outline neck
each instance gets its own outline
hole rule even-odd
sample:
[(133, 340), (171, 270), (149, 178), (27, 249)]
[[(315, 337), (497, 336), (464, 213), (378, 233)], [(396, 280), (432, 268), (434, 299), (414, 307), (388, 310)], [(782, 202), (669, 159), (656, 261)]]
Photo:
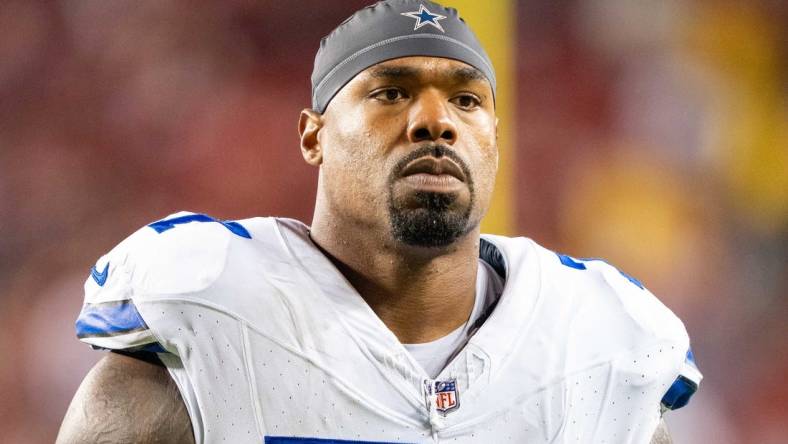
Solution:
[(404, 245), (379, 234), (384, 230), (356, 227), (351, 224), (323, 223), (333, 218), (322, 218), (315, 216), (311, 230), (311, 238), (340, 271), (388, 328), (397, 336), (401, 343), (424, 343), (443, 337), (467, 321), (474, 303), (478, 253), (479, 249), (479, 231), (478, 226), (449, 246), (440, 248), (427, 248)]

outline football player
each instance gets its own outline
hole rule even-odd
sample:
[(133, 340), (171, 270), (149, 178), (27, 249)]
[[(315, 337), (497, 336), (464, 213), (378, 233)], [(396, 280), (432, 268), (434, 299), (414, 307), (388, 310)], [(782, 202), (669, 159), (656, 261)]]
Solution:
[(311, 227), (293, 219), (266, 218), (226, 221), (184, 211), (145, 226), (98, 260), (85, 285), (85, 302), (76, 324), (78, 338), (96, 348), (113, 350), (86, 376), (67, 413), (57, 442), (340, 443), (489, 443), (627, 443), (670, 442), (661, 420), (663, 412), (683, 406), (700, 382), (683, 323), (635, 279), (600, 260), (574, 258), (547, 250), (529, 239), (480, 234), (479, 224), (489, 205), (498, 164), (495, 106), (495, 72), (483, 48), (455, 10), (424, 0), (389, 0), (358, 11), (321, 41), (312, 76), (312, 108), (301, 112), (299, 124), (301, 151), (306, 162), (320, 169), (317, 198)]

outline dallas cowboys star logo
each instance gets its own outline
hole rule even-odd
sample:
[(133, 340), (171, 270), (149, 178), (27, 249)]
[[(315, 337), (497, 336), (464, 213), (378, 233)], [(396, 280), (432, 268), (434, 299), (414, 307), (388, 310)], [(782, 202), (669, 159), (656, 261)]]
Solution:
[(417, 20), (415, 24), (414, 31), (426, 25), (430, 25), (438, 29), (442, 32), (445, 32), (438, 20), (446, 19), (446, 16), (432, 13), (421, 3), (419, 10), (400, 14)]

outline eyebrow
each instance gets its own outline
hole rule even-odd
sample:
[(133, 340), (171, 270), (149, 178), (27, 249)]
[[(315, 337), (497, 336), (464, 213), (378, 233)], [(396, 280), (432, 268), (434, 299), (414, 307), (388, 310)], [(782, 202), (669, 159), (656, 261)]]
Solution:
[(371, 77), (377, 78), (398, 79), (412, 77), (416, 77), (421, 74), (421, 70), (413, 67), (391, 67), (383, 66), (381, 67), (373, 68), (369, 73)]
[[(394, 79), (402, 79), (418, 77), (422, 73), (421, 69), (413, 67), (381, 66), (370, 70), (369, 75), (374, 78)], [(483, 81), (487, 80), (486, 76), (476, 68), (468, 66), (466, 67), (453, 68), (448, 72), (449, 76), (460, 82)]]
[(477, 69), (473, 67), (462, 67), (460, 68), (453, 69), (451, 75), (463, 81), (486, 81), (487, 79), (485, 75)]

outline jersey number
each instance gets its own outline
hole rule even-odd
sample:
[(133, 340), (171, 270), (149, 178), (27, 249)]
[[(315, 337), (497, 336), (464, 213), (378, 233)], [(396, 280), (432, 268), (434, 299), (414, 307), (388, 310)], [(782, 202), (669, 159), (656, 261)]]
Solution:
[(225, 221), (216, 219), (204, 214), (191, 214), (187, 215), (159, 221), (147, 225), (152, 228), (158, 233), (162, 233), (173, 228), (177, 225), (193, 222), (215, 222), (220, 224), (236, 235), (246, 238), (251, 239), (251, 236), (247, 229), (239, 223), (235, 221)]

